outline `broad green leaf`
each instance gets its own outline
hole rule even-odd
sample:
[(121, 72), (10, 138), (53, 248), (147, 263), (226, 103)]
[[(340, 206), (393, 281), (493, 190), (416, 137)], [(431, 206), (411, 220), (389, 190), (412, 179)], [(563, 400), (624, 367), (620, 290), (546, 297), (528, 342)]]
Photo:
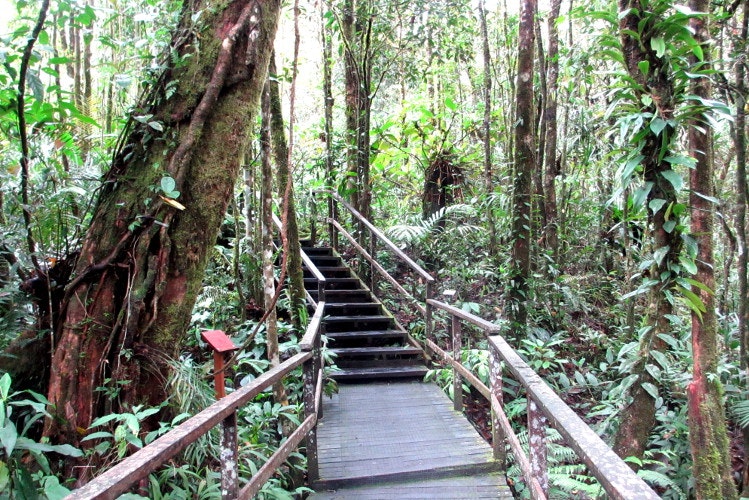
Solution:
[(10, 374), (6, 373), (0, 378), (0, 396), (3, 400), (7, 400), (12, 380)]
[(646, 182), (644, 185), (637, 189), (632, 198), (633, 200), (633, 207), (636, 211), (643, 207), (643, 205), (653, 187), (653, 182)]
[(643, 75), (647, 77), (649, 70), (650, 65), (649, 61), (645, 60), (638, 62), (638, 67)]
[(653, 384), (649, 382), (646, 382), (642, 383), (642, 388), (651, 396), (655, 399), (659, 398), (658, 397), (658, 388)]
[(458, 106), (451, 98), (447, 97), (444, 101), (445, 106), (449, 109), (455, 112), (458, 108)]
[(677, 192), (680, 191), (683, 185), (683, 179), (681, 175), (672, 170), (666, 170), (661, 172), (661, 174), (674, 188)]
[(673, 219), (667, 221), (663, 224), (663, 228), (667, 233), (671, 234), (676, 226), (677, 226), (677, 221)]
[(160, 185), (163, 192), (167, 193), (171, 193), (176, 187), (176, 181), (172, 177), (168, 176), (163, 176), (160, 182)]
[(148, 126), (160, 132), (164, 132), (164, 128), (162, 123), (157, 121), (150, 121), (149, 123), (148, 121)]
[(120, 419), (122, 415), (114, 413), (112, 414), (106, 415), (98, 418), (91, 423), (89, 427), (90, 428), (102, 425), (109, 422), (113, 420)]
[(46, 476), (44, 479), (44, 485), (43, 489), (45, 497), (49, 500), (60, 500), (64, 498), (69, 495), (71, 491), (60, 484), (58, 478), (54, 476)]
[(654, 252), (654, 256), (653, 257), (658, 266), (661, 266), (662, 262), (664, 258), (670, 250), (670, 246), (666, 245), (668, 246), (661, 247), (655, 250)]
[(17, 448), (31, 451), (42, 452), (53, 452), (64, 455), (74, 457), (78, 457), (83, 456), (82, 451), (69, 444), (53, 445), (43, 443), (39, 443), (27, 438), (19, 437)]
[(660, 133), (664, 130), (668, 123), (667, 121), (660, 118), (656, 116), (651, 122), (649, 126), (651, 131), (656, 135), (660, 135)]
[(648, 205), (650, 209), (654, 214), (658, 212), (666, 203), (666, 200), (658, 198), (651, 200)]
[(666, 45), (665, 40), (661, 37), (655, 37), (651, 39), (651, 48), (656, 52), (656, 56), (660, 58), (664, 56), (666, 49)]
[(11, 420), (7, 419), (4, 426), (0, 430), (0, 443), (5, 450), (6, 456), (10, 457), (13, 451), (16, 447), (16, 444), (18, 437), (17, 429)]
[(112, 433), (104, 431), (98, 431), (100, 432), (96, 432), (89, 434), (82, 439), (81, 438), (81, 442), (82, 442), (95, 439), (107, 438), (111, 438), (113, 437)]
[(694, 260), (683, 255), (679, 257), (680, 264), (684, 267), (686, 271), (693, 275), (697, 273), (697, 268), (696, 264)]

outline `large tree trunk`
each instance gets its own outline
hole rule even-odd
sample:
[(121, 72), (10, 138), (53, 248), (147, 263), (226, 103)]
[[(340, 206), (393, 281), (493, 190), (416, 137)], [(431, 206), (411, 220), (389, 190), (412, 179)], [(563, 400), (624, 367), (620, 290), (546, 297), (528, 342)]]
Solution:
[[(749, 250), (747, 246), (746, 217), (748, 192), (746, 164), (746, 90), (747, 92), (745, 64), (736, 64), (736, 102), (735, 131), (736, 165), (736, 234), (738, 242), (738, 260), (737, 264), (738, 284), (738, 296), (745, 299), (749, 293), (747, 275), (749, 264)], [(737, 312), (741, 354), (740, 363), (746, 381), (749, 381), (749, 305), (746, 300), (739, 300)], [(744, 465), (742, 475), (742, 496), (749, 496), (749, 427), (745, 427), (743, 431), (744, 453)], [(749, 6), (744, 2), (741, 25), (741, 35), (734, 52), (737, 56), (745, 52), (749, 35)]]
[[(714, 203), (708, 200), (713, 196), (712, 182), (713, 162), (712, 130), (709, 120), (699, 115), (690, 125), (688, 136), (690, 154), (697, 161), (690, 173), (691, 234), (698, 240), (698, 253), (696, 257), (697, 272), (696, 279), (702, 286), (693, 288), (693, 292), (699, 296), (705, 306), (702, 315), (692, 312), (692, 342), (693, 364), (692, 381), (687, 388), (689, 424), (696, 498), (701, 499), (721, 498), (727, 500), (738, 498), (733, 480), (724, 408), (718, 370), (718, 328), (715, 307), (715, 283), (713, 249), (714, 225)], [(690, 18), (690, 26), (694, 31), (695, 39), (702, 45), (704, 60), (691, 57), (691, 61), (701, 72), (710, 70), (710, 37), (707, 24), (707, 15)], [(691, 94), (707, 101), (711, 95), (711, 86), (708, 76), (691, 80)], [(710, 9), (709, 0), (690, 0), (690, 6), (693, 11), (707, 13)]]
[(533, 75), (534, 63), (535, 14), (537, 9), (536, 0), (523, 0), (520, 19), (516, 105), (515, 148), (514, 170), (512, 236), (513, 240), (512, 255), (512, 264), (507, 305), (507, 310), (513, 335), (521, 338), (525, 336), (527, 321), (527, 303), (529, 288), (528, 283), (531, 261), (530, 233), (532, 173), (536, 165), (534, 123)]
[[(671, 164), (662, 159), (669, 155), (676, 132), (671, 125), (667, 125), (657, 134), (650, 131), (642, 140), (642, 144), (633, 144), (641, 150), (644, 181), (653, 185), (647, 197), (648, 218), (652, 234), (654, 252), (661, 252), (660, 260), (650, 271), (650, 275), (660, 281), (651, 290), (651, 329), (640, 340), (640, 360), (632, 371), (639, 376), (631, 391), (631, 399), (620, 415), (620, 426), (615, 438), (614, 450), (622, 457), (642, 457), (655, 420), (655, 400), (648, 388), (658, 383), (646, 368), (651, 359), (650, 354), (653, 350), (664, 351), (667, 346), (658, 334), (667, 334), (672, 330), (668, 318), (673, 312), (673, 306), (663, 292), (671, 289), (673, 282), (672, 269), (677, 269), (682, 243), (679, 230), (668, 230), (667, 222), (679, 223), (679, 216), (673, 213), (667, 218), (666, 208), (677, 203), (676, 190), (662, 173), (671, 170)], [(620, 11), (628, 13), (620, 19), (620, 34), (625, 65), (631, 78), (635, 81), (634, 91), (636, 98), (649, 97), (653, 103), (645, 109), (655, 117), (671, 124), (674, 117), (674, 85), (667, 59), (658, 57), (651, 48), (650, 38), (659, 36), (653, 26), (656, 22), (653, 14), (647, 11), (640, 0), (620, 0)], [(654, 212), (650, 203), (654, 200), (664, 200), (663, 205)], [(647, 76), (641, 72), (639, 65), (647, 61), (650, 69)], [(639, 32), (643, 33), (641, 37), (633, 36)]]
[[(164, 384), (168, 359), (177, 357), (213, 243), (233, 192), (246, 133), (255, 116), (267, 70), (280, 7), (278, 0), (233, 1), (221, 2), (206, 0), (189, 3), (175, 32), (173, 49), (183, 64), (166, 72), (137, 110), (135, 119), (105, 178), (73, 279), (66, 289), (48, 394), (54, 409), (44, 432), (75, 445), (95, 417), (137, 403), (157, 405), (165, 399)], [(118, 398), (110, 400), (98, 387), (121, 388)], [(201, 10), (203, 28), (194, 26), (193, 15)], [(182, 211), (169, 200), (176, 197), (178, 190)]]

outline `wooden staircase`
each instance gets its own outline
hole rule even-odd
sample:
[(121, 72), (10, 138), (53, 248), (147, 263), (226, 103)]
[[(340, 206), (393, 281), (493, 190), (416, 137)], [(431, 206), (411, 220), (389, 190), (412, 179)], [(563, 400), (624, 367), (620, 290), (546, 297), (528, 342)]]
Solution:
[[(409, 344), (407, 333), (335, 251), (328, 247), (303, 247), (304, 251), (326, 280), (324, 330), (327, 337), (329, 350), (336, 356), (336, 364), (340, 370), (330, 374), (338, 382), (357, 382), (365, 380), (420, 379), (427, 373), (422, 350)], [(317, 280), (305, 269), (305, 287), (314, 300), (318, 300)]]

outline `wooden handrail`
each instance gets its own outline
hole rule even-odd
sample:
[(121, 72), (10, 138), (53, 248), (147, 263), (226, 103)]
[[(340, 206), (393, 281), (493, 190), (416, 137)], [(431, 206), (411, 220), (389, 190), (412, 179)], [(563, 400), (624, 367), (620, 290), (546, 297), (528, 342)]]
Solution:
[(267, 388), (277, 383), (290, 372), (312, 358), (312, 352), (303, 352), (288, 359), (275, 368), (259, 376), (248, 385), (233, 392), (184, 422), (150, 444), (116, 465), (82, 487), (73, 491), (65, 498), (69, 500), (94, 499), (115, 499), (132, 485), (145, 477), (220, 423), (239, 407), (248, 403)]
[[(323, 368), (320, 353), (320, 340), (325, 303), (321, 301), (317, 305), (315, 312), (300, 343), (300, 353), (293, 356), (274, 368), (262, 374), (248, 384), (227, 395), (196, 415), (190, 418), (162, 436), (67, 496), (65, 500), (96, 499), (115, 499), (139, 481), (147, 476), (212, 429), (220, 425), (225, 426), (226, 422), (232, 420), (236, 423), (235, 413), (238, 408), (250, 402), (263, 391), (279, 382), (292, 371), (303, 365), (305, 374), (305, 418), (303, 422), (239, 493), (240, 497), (247, 498), (259, 490), (280, 464), (284, 462), (303, 439), (307, 439), (308, 464), (310, 476), (317, 476), (316, 424), (322, 413), (321, 401)], [(236, 468), (233, 472), (236, 481)], [(236, 434), (235, 426), (231, 431)]]
[[(326, 285), (326, 278), (304, 251), (300, 247), (300, 254), (304, 264), (318, 282), (318, 301), (316, 302), (324, 301), (324, 293)], [(272, 216), (274, 223), (280, 231), (283, 231), (283, 225), (281, 220), (274, 213)]]
[(422, 278), (429, 283), (436, 281), (431, 275), (414, 261), (404, 252), (399, 248), (384, 234), (339, 195), (335, 191), (321, 190), (316, 192), (324, 193), (330, 196), (346, 208), (359, 221), (370, 230), (371, 234), (380, 240), (398, 257), (418, 274)]
[[(516, 457), (523, 475), (530, 487), (532, 498), (546, 498), (548, 483), (546, 470), (535, 470), (539, 462), (545, 463), (545, 418), (562, 435), (566, 442), (578, 455), (611, 498), (621, 500), (634, 499), (652, 500), (661, 498), (620, 458), (610, 448), (539, 376), (498, 333), (501, 327), (460, 309), (430, 298), (428, 305), (447, 312), (454, 318), (459, 318), (481, 328), (486, 334), (489, 341), (492, 355), (491, 369), (492, 375), (491, 402), (493, 426), (502, 428), (494, 430), (495, 441), (506, 439)], [(500, 359), (517, 381), (525, 388), (529, 405), (531, 461), (525, 456), (502, 408), (501, 372)], [(454, 377), (458, 377), (466, 370), (458, 360), (453, 359), (443, 350), (435, 346), (437, 354), (446, 359), (455, 367)], [(495, 442), (495, 456), (503, 455), (504, 451), (496, 448), (505, 444)], [(486, 396), (486, 386), (480, 383), (479, 391)], [(470, 383), (475, 384), (475, 377), (466, 377)], [(460, 344), (460, 340), (453, 339), (454, 343)], [(434, 343), (428, 340), (428, 345)], [(462, 370), (457, 369), (456, 363)]]

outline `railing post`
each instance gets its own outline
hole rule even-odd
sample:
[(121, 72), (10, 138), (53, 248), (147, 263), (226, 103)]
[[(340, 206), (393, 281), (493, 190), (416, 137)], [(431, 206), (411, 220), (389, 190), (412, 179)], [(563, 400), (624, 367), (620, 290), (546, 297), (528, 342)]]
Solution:
[[(370, 289), (373, 294), (377, 295), (377, 291), (376, 286), (377, 286), (376, 277), (374, 267), (370, 262), (369, 266), (370, 282)], [(373, 232), (370, 229), (369, 234), (370, 241), (369, 242), (369, 252), (371, 257), (375, 260), (377, 259), (376, 254), (376, 238)]]
[[(457, 363), (461, 363), (462, 340), (462, 333), (460, 320), (457, 316), (453, 315), (451, 317), (451, 324), (453, 351), (453, 360)], [(453, 397), (454, 409), (459, 412), (462, 412), (463, 408), (463, 401), (462, 378), (460, 372), (453, 366)]]
[[(332, 195), (328, 193), (328, 217), (330, 221), (338, 220), (337, 207), (336, 201)], [(337, 230), (335, 226), (332, 222), (329, 222), (328, 226), (330, 243), (332, 248), (334, 248), (337, 252), (338, 248), (338, 235)]]
[[(313, 357), (306, 361), (303, 366), (303, 374), (304, 386), (303, 393), (305, 417), (309, 416), (316, 413), (316, 361), (317, 354), (314, 352), (318, 350), (316, 346), (313, 350)], [(317, 444), (317, 426), (315, 425), (308, 432), (306, 438), (306, 452), (307, 458), (308, 480), (310, 484), (316, 481), (319, 477), (318, 451)]]
[(547, 420), (540, 410), (534, 398), (528, 393), (528, 418), (530, 458), (531, 474), (539, 483), (544, 492), (548, 497), (549, 486), (548, 475), (546, 434)]
[(426, 285), (425, 316), (425, 338), (431, 340), (432, 336), (432, 310), (433, 306), (428, 302), (432, 297), (433, 293), (432, 288), (432, 284), (430, 281), (426, 281)]
[(310, 231), (310, 246), (314, 247), (316, 245), (317, 237), (317, 207), (316, 196), (313, 191), (311, 198), (311, 202)]
[(491, 345), (490, 350), (490, 367), (491, 401), (492, 435), (493, 456), (504, 470), (507, 456), (506, 449), (506, 436), (504, 430), (501, 425), (498, 413), (503, 405), (502, 368), (501, 361), (495, 349)]
[[(238, 455), (236, 410), (221, 421), (220, 431), (221, 492), (223, 499), (236, 499), (239, 491), (238, 476)], [(221, 399), (225, 397), (224, 376), (224, 364), (226, 355), (237, 348), (225, 333), (219, 329), (201, 332), (202, 339), (214, 350), (214, 375), (216, 398)]]

